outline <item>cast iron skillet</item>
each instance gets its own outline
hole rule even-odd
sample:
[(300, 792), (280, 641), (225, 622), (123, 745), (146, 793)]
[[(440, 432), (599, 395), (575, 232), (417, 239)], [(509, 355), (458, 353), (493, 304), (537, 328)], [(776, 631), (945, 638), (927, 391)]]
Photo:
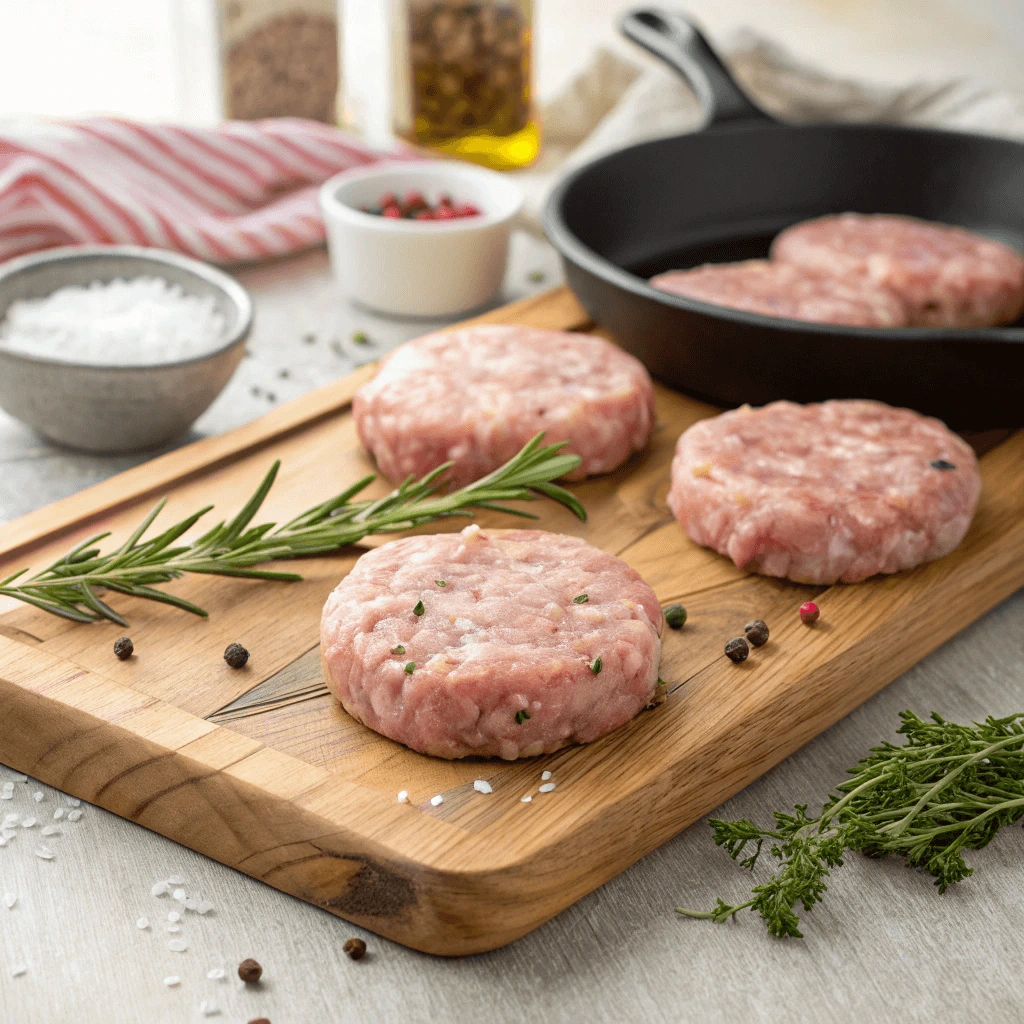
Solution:
[(842, 211), (899, 213), (964, 226), (1024, 250), (1024, 143), (924, 128), (852, 124), (781, 125), (747, 100), (698, 30), (679, 14), (643, 9), (623, 16), (622, 32), (685, 75), (707, 111), (707, 123), (698, 132), (635, 145), (589, 163), (567, 176), (555, 189), (544, 212), (546, 233), (562, 255), (569, 283), (591, 315), (665, 383), (722, 405), (761, 404), (784, 397), (801, 402), (844, 397), (871, 397), (938, 416), (960, 428), (1015, 426), (1024, 423), (1024, 325), (970, 330), (854, 328), (771, 318), (667, 294), (646, 284), (649, 276), (672, 268), (766, 256), (771, 238), (790, 223)]

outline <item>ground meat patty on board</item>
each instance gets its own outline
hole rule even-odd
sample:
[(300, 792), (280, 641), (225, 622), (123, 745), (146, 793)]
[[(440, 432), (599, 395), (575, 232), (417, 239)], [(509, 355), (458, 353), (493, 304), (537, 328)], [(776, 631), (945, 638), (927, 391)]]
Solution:
[(965, 230), (902, 216), (846, 213), (800, 223), (781, 232), (772, 244), (772, 259), (810, 270), (831, 274), (847, 282), (859, 279), (888, 289), (905, 305), (911, 326), (947, 328), (982, 327), (1014, 322), (1024, 309), (1024, 256), (1014, 249)]
[(577, 538), (534, 530), (482, 530), (474, 524), (459, 533), (412, 537), (388, 543), (363, 555), (327, 600), (322, 617), (321, 648), (326, 683), (347, 711), (367, 726), (422, 753), (453, 759), (473, 755), (510, 759), (550, 752), (573, 742), (589, 742), (632, 719), (649, 701), (657, 685), (662, 617), (654, 591), (625, 563)]
[(906, 313), (901, 303), (888, 291), (862, 279), (845, 282), (824, 274), (765, 260), (749, 260), (737, 263), (707, 264), (691, 270), (672, 271), (652, 278), (650, 283), (661, 290), (726, 307), (777, 317), (850, 326), (883, 327), (907, 326)]
[(693, 541), (730, 557), (739, 568), (805, 583), (857, 582), (878, 573), (894, 573), (946, 555), (960, 543), (972, 520), (981, 489), (974, 450), (937, 420), (870, 400), (839, 400), (803, 406), (782, 400), (759, 409), (745, 407), (696, 423), (679, 438), (674, 459), (668, 504)]
[(589, 335), (506, 325), (482, 325), (426, 336), (403, 345), (385, 360), (377, 376), (358, 390), (353, 402), (353, 414), (362, 444), (375, 456), (381, 472), (393, 481), (424, 474), (451, 459), (455, 464), (446, 479), (456, 485), (464, 485), (500, 467), (539, 431), (545, 431), (545, 442), (568, 441), (567, 451), (582, 456), (583, 462), (570, 480), (611, 471), (646, 444), (654, 425), (654, 394), (649, 374), (639, 361), (603, 339)]

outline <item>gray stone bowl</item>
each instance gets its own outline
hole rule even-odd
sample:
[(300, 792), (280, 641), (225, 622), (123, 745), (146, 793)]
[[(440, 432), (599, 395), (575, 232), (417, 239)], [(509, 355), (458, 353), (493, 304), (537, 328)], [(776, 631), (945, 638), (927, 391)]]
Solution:
[(52, 249), (0, 263), (0, 323), (14, 300), (47, 296), (62, 286), (81, 286), (94, 282), (153, 275), (180, 285), (187, 294), (212, 297), (226, 324), (222, 341), (207, 354), (175, 362), (129, 366), (98, 366), (60, 361), (9, 350), (0, 341), (0, 407), (47, 438), (70, 447), (94, 452), (115, 453), (153, 449), (182, 435), (222, 391), (244, 355), (244, 343), (253, 321), (253, 304), (246, 290), (227, 274), (196, 260), (162, 250), (132, 246), (77, 246)]

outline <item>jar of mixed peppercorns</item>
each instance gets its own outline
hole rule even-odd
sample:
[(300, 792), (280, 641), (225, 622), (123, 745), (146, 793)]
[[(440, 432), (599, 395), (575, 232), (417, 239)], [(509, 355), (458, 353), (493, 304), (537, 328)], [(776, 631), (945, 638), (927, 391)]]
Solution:
[(511, 169), (528, 165), (539, 153), (540, 135), (532, 104), (532, 0), (394, 0), (393, 42), (395, 55), (395, 133), (422, 146), (498, 169)]

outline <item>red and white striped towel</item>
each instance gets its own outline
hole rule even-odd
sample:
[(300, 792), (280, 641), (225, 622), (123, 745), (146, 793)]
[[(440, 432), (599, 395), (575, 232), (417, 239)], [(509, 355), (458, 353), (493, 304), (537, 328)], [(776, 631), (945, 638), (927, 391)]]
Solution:
[(410, 151), (382, 154), (340, 130), (312, 121), (289, 119), (226, 123), (208, 130), (96, 117), (71, 123), (33, 121), (0, 123), (0, 260), (49, 246), (82, 243), (123, 243), (163, 247), (216, 263), (252, 261), (293, 252), (323, 241), (324, 231), (317, 200), (317, 186), (336, 172), (385, 158), (410, 158)]

